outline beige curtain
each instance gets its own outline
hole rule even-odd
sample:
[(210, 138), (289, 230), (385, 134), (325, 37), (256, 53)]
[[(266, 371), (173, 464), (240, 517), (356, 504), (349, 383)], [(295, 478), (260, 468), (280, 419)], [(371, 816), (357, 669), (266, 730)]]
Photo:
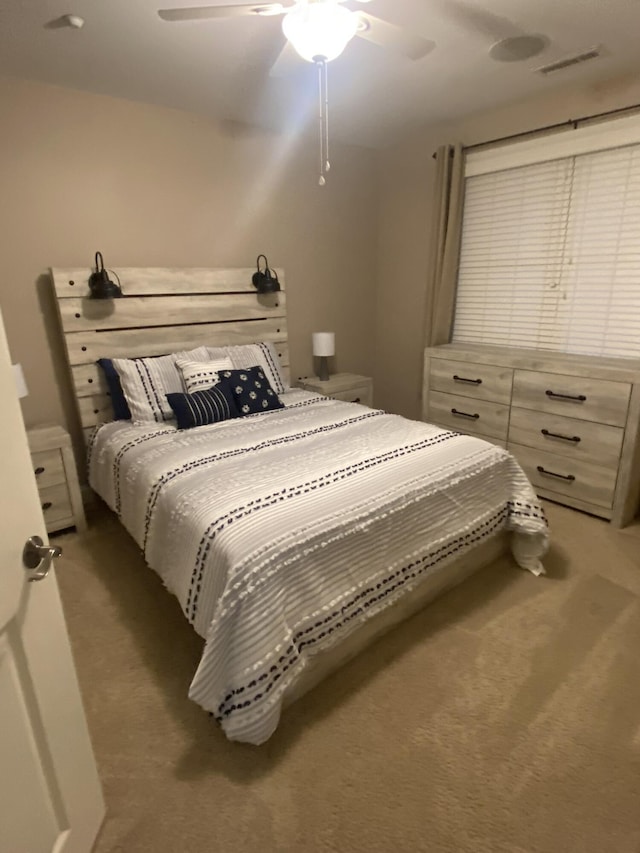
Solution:
[(427, 287), (427, 313), (425, 325), (425, 346), (433, 346), (448, 343), (451, 337), (454, 315), (464, 192), (463, 152), (461, 144), (440, 146), (436, 154), (436, 177)]

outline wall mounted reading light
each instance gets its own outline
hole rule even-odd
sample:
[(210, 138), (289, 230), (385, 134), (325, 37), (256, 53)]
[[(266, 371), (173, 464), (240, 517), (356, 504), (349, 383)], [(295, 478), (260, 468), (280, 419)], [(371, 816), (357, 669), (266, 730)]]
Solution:
[[(281, 290), (280, 284), (278, 278), (277, 273), (269, 268), (267, 259), (264, 254), (260, 254), (257, 259), (257, 270), (252, 277), (252, 282), (259, 294), (267, 294), (277, 292)], [(264, 258), (264, 270), (260, 270), (260, 259)]]
[(110, 299), (122, 297), (122, 290), (120, 284), (115, 283), (109, 279), (108, 271), (104, 268), (102, 253), (98, 251), (95, 255), (95, 263), (96, 271), (92, 272), (89, 278), (90, 297), (94, 299)]

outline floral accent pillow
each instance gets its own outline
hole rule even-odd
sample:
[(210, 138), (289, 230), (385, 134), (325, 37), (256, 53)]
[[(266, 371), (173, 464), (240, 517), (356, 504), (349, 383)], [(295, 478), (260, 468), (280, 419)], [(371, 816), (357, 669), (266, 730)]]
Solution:
[(284, 406), (273, 389), (261, 366), (251, 366), (253, 367), (231, 370), (224, 370), (219, 372), (220, 378), (227, 381), (234, 397), (239, 414), (243, 416), (284, 408)]
[[(286, 391), (288, 387), (281, 370), (280, 359), (275, 345), (270, 342), (262, 342), (254, 344), (228, 346), (223, 354), (231, 359), (233, 369), (247, 368), (258, 365), (262, 368), (272, 388), (277, 395)], [(217, 350), (209, 348), (209, 357), (213, 359), (222, 357)]]

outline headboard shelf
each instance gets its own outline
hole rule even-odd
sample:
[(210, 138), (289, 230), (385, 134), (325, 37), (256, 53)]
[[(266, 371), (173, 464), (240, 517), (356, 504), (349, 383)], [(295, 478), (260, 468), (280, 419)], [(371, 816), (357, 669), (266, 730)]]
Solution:
[(64, 332), (94, 330), (98, 321), (101, 330), (164, 326), (173, 318), (174, 323), (188, 324), (256, 319), (268, 317), (286, 317), (286, 300), (284, 292), (260, 296), (254, 292), (245, 294), (183, 295), (172, 297), (166, 296), (128, 297), (116, 300), (98, 300), (87, 298), (60, 298), (59, 303)]
[[(256, 293), (251, 280), (255, 268), (212, 269), (206, 268), (131, 268), (117, 267), (115, 271), (123, 286), (123, 290), (126, 296), (164, 295), (171, 296), (195, 294), (230, 293)], [(58, 269), (52, 271), (57, 298), (72, 297), (89, 297), (88, 277), (91, 272), (87, 267)], [(279, 275), (281, 286), (284, 278)]]
[(124, 297), (112, 300), (96, 300), (89, 297), (88, 280), (91, 270), (84, 268), (64, 268), (51, 271), (59, 312), (59, 319), (65, 344), (72, 388), (84, 434), (92, 427), (111, 418), (111, 404), (102, 372), (96, 363), (99, 358), (154, 356), (205, 345), (213, 347), (268, 341), (275, 343), (284, 373), (288, 374), (289, 357), (284, 273), (278, 272), (282, 291), (260, 296), (251, 283), (252, 269), (115, 268), (124, 293)]

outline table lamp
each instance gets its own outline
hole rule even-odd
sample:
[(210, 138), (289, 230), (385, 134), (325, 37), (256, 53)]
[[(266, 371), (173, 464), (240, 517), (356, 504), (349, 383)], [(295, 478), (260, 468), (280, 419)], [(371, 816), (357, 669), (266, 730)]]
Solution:
[(312, 334), (313, 351), (313, 355), (319, 359), (319, 367), (318, 378), (322, 381), (327, 381), (329, 378), (328, 357), (335, 355), (335, 333), (331, 332), (317, 332)]

